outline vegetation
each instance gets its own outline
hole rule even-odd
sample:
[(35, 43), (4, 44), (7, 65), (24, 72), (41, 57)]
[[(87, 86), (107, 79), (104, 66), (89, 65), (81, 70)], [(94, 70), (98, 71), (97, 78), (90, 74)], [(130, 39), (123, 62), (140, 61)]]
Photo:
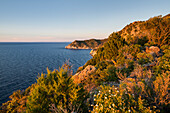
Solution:
[(41, 76), (37, 79), (37, 83), (33, 84), (32, 86), (25, 90), (24, 94), (23, 94), (19, 91), (13, 93), (11, 100), (6, 103), (3, 104), (1, 112), (10, 112), (14, 113), (18, 112), (35, 113), (43, 113), (54, 112), (58, 113), (83, 112), (87, 112), (87, 107), (85, 101), (88, 95), (82, 88), (83, 87), (79, 86), (73, 82), (72, 77), (71, 79), (72, 76), (68, 70), (68, 65), (64, 65), (58, 70), (54, 70), (52, 73), (51, 71), (47, 69), (48, 74), (41, 74)]
[[(76, 40), (67, 46), (65, 47), (70, 47), (68, 46), (72, 47), (77, 48), (84, 49), (82, 48), (96, 49), (101, 46), (106, 42), (107, 42), (107, 39), (101, 40), (93, 39), (88, 40), (80, 41)], [(71, 49), (73, 48), (69, 48)]]
[(11, 100), (3, 104), (0, 112), (4, 113), (8, 112), (24, 112), (31, 113), (44, 112), (67, 113), (76, 112), (109, 113), (115, 112), (116, 113), (126, 113), (130, 112), (135, 113), (151, 113), (160, 112), (164, 113), (168, 112), (170, 107), (169, 92), (170, 83), (169, 85), (170, 71), (170, 47), (169, 42), (170, 15), (163, 17), (160, 16), (152, 18), (144, 22), (135, 22), (125, 27), (124, 29), (117, 33), (112, 33), (109, 37), (107, 42), (102, 46), (98, 48), (97, 52), (92, 59), (91, 59), (82, 67), (78, 69), (78, 73), (82, 71), (88, 66), (93, 69), (90, 74), (87, 71), (85, 77), (83, 74), (83, 80), (78, 82), (73, 78), (70, 70), (70, 66), (66, 65), (62, 66), (59, 70), (55, 70), (52, 72), (47, 69), (47, 74), (41, 74), (36, 83), (31, 86), (24, 91), (19, 90), (13, 93), (10, 97)]
[(87, 62), (85, 66), (90, 65), (95, 65), (101, 61), (106, 60), (114, 60), (116, 58), (118, 51), (118, 49), (122, 47), (125, 43), (125, 40), (121, 37), (117, 34), (119, 33), (114, 33), (110, 35), (107, 42), (103, 45), (105, 46), (99, 48), (96, 55), (91, 59)]
[(138, 112), (143, 113), (152, 113), (156, 111), (155, 109), (150, 110), (152, 109), (149, 107), (147, 107), (147, 105), (146, 101), (139, 96), (140, 97), (135, 97), (135, 95), (133, 94), (128, 93), (128, 90), (123, 88), (124, 87), (119, 87), (119, 89), (113, 86), (112, 87), (108, 86), (101, 86), (100, 89), (97, 94), (94, 94), (94, 106), (92, 103), (93, 108), (92, 113), (104, 113), (102, 112), (111, 113), (113, 112), (118, 113), (128, 113), (132, 112), (134, 113)]
[(154, 45), (160, 47), (164, 45), (165, 44), (170, 44), (170, 16), (169, 14), (163, 17), (161, 15), (159, 16), (154, 17), (149, 19), (150, 20), (144, 21), (137, 21), (130, 24), (125, 27), (120, 31), (118, 32), (121, 36), (125, 38), (127, 42), (132, 43), (136, 42), (135, 43), (139, 42), (142, 46), (145, 42), (145, 45), (151, 46)]

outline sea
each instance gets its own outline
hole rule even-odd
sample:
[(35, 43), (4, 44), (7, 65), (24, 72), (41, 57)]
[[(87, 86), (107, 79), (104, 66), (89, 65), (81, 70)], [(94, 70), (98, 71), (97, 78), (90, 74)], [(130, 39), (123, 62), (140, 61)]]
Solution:
[(69, 61), (69, 62), (72, 67), (73, 73), (75, 73), (78, 68), (79, 67), (84, 65), (88, 60), (92, 58), (89, 54), (91, 50), (75, 50), (65, 49), (65, 45), (66, 46), (72, 42), (47, 42), (49, 43), (42, 42), (36, 42), (32, 43), (32, 42), (28, 43), (20, 42), (13, 42), (9, 43), (5, 42), (1, 42), (0, 45), (0, 106), (5, 102), (9, 100), (9, 96), (15, 91), (21, 89), (19, 90), (23, 90), (35, 83), (37, 78), (39, 74), (48, 72), (46, 71), (47, 67), (51, 70), (58, 69), (66, 62)]

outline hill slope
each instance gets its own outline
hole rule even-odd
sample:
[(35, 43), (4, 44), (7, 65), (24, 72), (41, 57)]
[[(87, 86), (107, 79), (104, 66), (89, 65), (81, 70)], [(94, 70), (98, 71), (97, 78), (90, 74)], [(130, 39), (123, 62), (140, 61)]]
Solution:
[(161, 16), (156, 16), (146, 21), (138, 21), (131, 23), (123, 28), (122, 30), (118, 32), (120, 36), (124, 37), (126, 41), (131, 41), (131, 43), (134, 43), (140, 39), (144, 38), (145, 36), (147, 39), (149, 44), (153, 45), (162, 46), (162, 45), (167, 43), (170, 44), (170, 14), (167, 15), (163, 17), (160, 15)]
[(168, 113), (170, 106), (169, 96), (170, 64), (170, 43), (169, 45), (170, 33), (170, 15), (162, 17), (160, 16), (151, 18), (146, 21), (140, 21), (132, 23), (117, 33), (112, 33), (103, 45), (104, 46), (96, 47), (102, 43), (98, 40), (74, 41), (70, 46), (76, 47), (72, 49), (83, 48), (98, 48), (96, 53), (93, 58), (88, 61), (84, 66), (79, 68), (77, 73), (73, 76), (70, 70), (71, 66), (65, 65), (59, 70), (51, 71), (47, 69), (47, 74), (43, 74), (38, 78), (36, 83), (31, 86), (24, 91), (19, 90), (15, 92), (10, 96), (10, 100), (2, 105), (0, 108), (0, 112), (4, 113), (9, 112), (35, 112), (39, 111), (43, 113), (46, 109), (46, 112), (74, 112), (80, 110), (85, 113), (89, 112), (93, 113), (106, 111), (110, 113), (114, 112), (119, 113), (135, 112), (136, 113), (157, 113), (155, 112)]
[[(162, 15), (153, 17), (146, 21), (136, 21), (124, 27), (121, 31), (117, 32), (120, 36), (124, 38), (127, 42), (132, 43), (136, 43), (139, 41), (147, 41), (148, 39), (148, 44), (151, 45), (153, 45), (162, 46), (162, 45), (167, 43), (170, 44), (170, 14), (167, 15), (163, 17), (161, 16)], [(107, 42), (107, 39), (99, 40), (95, 39), (92, 39), (88, 40), (80, 41), (76, 40), (64, 48), (71, 49), (96, 49), (100, 47), (106, 42)]]

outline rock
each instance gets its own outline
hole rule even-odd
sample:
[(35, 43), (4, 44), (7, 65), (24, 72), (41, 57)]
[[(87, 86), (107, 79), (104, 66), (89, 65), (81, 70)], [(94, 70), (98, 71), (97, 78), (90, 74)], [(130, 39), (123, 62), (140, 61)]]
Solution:
[(154, 62), (150, 63), (148, 63), (143, 65), (143, 67), (152, 67), (156, 65), (156, 63)]
[(90, 53), (91, 56), (93, 57), (97, 52), (97, 50), (96, 49), (92, 49)]
[(90, 65), (89, 64), (86, 68), (79, 72), (74, 75), (73, 78), (76, 83), (81, 83), (81, 81), (85, 80), (89, 77), (87, 76), (91, 76), (89, 75), (93, 73), (97, 70), (96, 69), (94, 66)]
[(154, 54), (154, 53), (158, 54), (160, 51), (159, 47), (155, 46), (150, 46), (152, 47), (147, 48), (149, 47), (146, 47), (146, 53)]
[(86, 68), (79, 72), (74, 75), (73, 75), (72, 79), (73, 77), (74, 83), (79, 84), (81, 83), (86, 85), (84, 87), (87, 91), (91, 91), (94, 87), (95, 89), (95, 84), (90, 82), (89, 79), (92, 78), (93, 78), (93, 73), (95, 73), (96, 69), (94, 66), (90, 65), (89, 64)]

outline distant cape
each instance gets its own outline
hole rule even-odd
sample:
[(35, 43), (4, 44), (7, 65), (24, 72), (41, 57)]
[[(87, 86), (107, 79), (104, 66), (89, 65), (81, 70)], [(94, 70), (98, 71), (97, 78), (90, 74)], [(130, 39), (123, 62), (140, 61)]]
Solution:
[(64, 48), (68, 49), (96, 49), (103, 45), (106, 41), (107, 43), (107, 39), (100, 40), (96, 39), (89, 39), (91, 40), (86, 40), (82, 41), (78, 40), (73, 41), (73, 42)]

